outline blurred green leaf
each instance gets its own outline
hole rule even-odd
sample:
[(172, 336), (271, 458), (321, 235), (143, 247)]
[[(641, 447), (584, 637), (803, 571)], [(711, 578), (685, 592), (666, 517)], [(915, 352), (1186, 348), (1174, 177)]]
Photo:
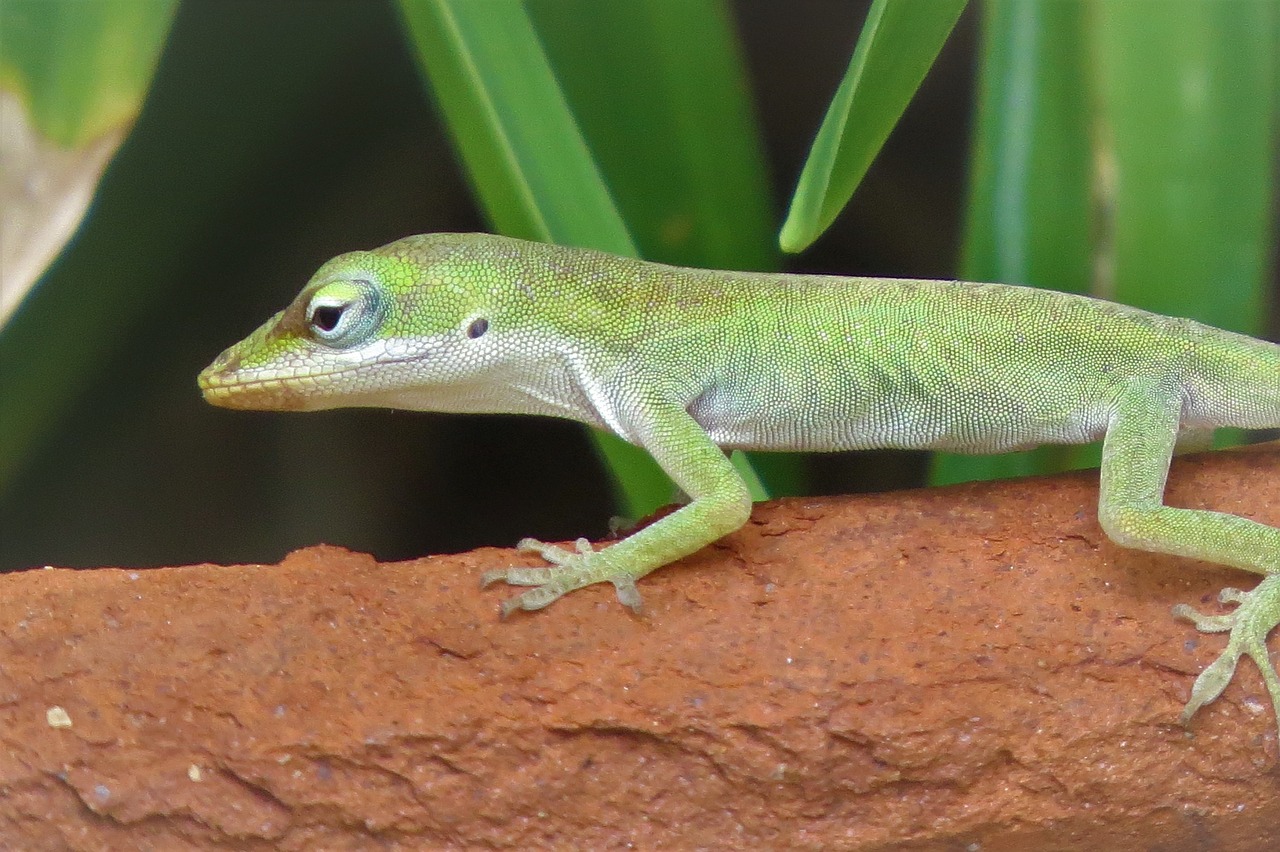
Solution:
[(970, 162), (970, 188), (961, 270), (964, 279), (1022, 284), (1073, 292), (1089, 292), (1092, 274), (1092, 189), (1089, 70), (1084, 28), (1085, 6), (1076, 0), (987, 0), (982, 21), (982, 48), (974, 139)]
[(798, 252), (813, 243), (843, 209), (929, 69), (966, 4), (965, 0), (874, 0), (848, 68), (828, 110), (804, 166), (779, 240), (783, 251)]
[(0, 7), (0, 156), (0, 327), (4, 324), (26, 294), (76, 230), (91, 201), (99, 179), (138, 114), (176, 6), (176, 0), (6, 0)]
[(137, 115), (178, 2), (172, 0), (5, 0), (0, 10), (0, 88), (18, 95), (34, 126), (45, 139), (62, 148), (78, 147), (130, 123)]
[(1273, 192), (1275, 106), (1275, 30), (1280, 9), (1273, 0), (1237, 0), (1228, 4), (1198, 0), (1097, 3), (1095, 38), (1100, 108), (1097, 158), (1105, 207), (1105, 240), (1099, 247), (1100, 274), (1096, 294), (1166, 314), (1192, 317), (1216, 326), (1251, 333), (1262, 331)]

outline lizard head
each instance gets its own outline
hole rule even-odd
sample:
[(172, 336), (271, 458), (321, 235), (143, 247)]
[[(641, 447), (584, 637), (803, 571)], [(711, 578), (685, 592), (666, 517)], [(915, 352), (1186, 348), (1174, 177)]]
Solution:
[[(449, 398), (466, 393), (467, 382), (500, 356), (486, 338), (493, 306), (494, 253), (469, 250), (482, 235), (433, 234), (407, 238), (375, 250), (346, 253), (324, 263), (290, 305), (243, 340), (224, 351), (197, 378), (206, 401), (231, 408), (293, 410), (370, 406), (456, 410)], [(429, 404), (417, 404), (415, 396), (432, 394)]]

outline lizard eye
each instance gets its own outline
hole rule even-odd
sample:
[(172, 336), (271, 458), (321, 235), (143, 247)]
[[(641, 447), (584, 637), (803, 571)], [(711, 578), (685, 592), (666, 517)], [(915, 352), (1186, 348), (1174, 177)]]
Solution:
[(346, 310), (346, 306), (340, 305), (316, 305), (312, 314), (311, 324), (319, 333), (331, 333), (336, 330)]
[(368, 280), (335, 281), (317, 289), (308, 303), (305, 316), (308, 331), (313, 339), (338, 348), (343, 348), (363, 343), (382, 320), (382, 305), (378, 290)]

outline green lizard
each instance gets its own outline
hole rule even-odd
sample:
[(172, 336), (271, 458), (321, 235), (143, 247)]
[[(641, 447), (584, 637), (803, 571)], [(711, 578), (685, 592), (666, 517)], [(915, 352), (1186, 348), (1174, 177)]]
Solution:
[(1280, 530), (1230, 514), (1166, 507), (1162, 495), (1176, 440), (1222, 427), (1280, 428), (1280, 345), (1087, 297), (1009, 285), (737, 272), (677, 268), (599, 253), (481, 234), (435, 234), (409, 237), (375, 250), (343, 254), (322, 266), (289, 307), (218, 357), (198, 378), (207, 401), (231, 408), (295, 410), (366, 406), (438, 411), (525, 413), (574, 419), (610, 431), (648, 451), (691, 500), (677, 512), (598, 552), (583, 538), (572, 552), (528, 538), (518, 545), (543, 557), (551, 567), (490, 570), (482, 580), (531, 587), (503, 604), (502, 612), (540, 609), (568, 592), (596, 582), (611, 582), (622, 604), (639, 609), (638, 579), (742, 526), (752, 510), (748, 491), (723, 449), (822, 451), (893, 447), (994, 453), (1042, 444), (1103, 441), (1099, 519), (1105, 533), (1122, 546), (1212, 561), (1264, 575), (1253, 592), (1225, 589), (1219, 599), (1238, 606), (1227, 615), (1204, 615), (1182, 604), (1173, 611), (1205, 632), (1231, 632), (1225, 652), (1196, 679), (1182, 722), (1224, 690), (1242, 654), (1258, 663), (1280, 722), (1280, 682), (1268, 659), (1265, 637), (1280, 620)]

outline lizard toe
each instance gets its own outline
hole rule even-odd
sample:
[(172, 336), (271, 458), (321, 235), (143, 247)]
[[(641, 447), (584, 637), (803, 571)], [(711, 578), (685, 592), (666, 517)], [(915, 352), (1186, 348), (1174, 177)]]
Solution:
[(1270, 574), (1252, 591), (1246, 592), (1232, 588), (1224, 589), (1219, 596), (1220, 602), (1238, 604), (1236, 609), (1224, 615), (1205, 615), (1184, 604), (1174, 607), (1173, 615), (1193, 622), (1198, 631), (1209, 633), (1229, 632), (1227, 647), (1196, 679), (1181, 718), (1184, 726), (1200, 708), (1218, 698), (1233, 677), (1240, 657), (1247, 656), (1258, 666), (1271, 699), (1278, 724), (1280, 724), (1280, 678), (1271, 662), (1266, 643), (1267, 636), (1280, 622), (1280, 574)]

